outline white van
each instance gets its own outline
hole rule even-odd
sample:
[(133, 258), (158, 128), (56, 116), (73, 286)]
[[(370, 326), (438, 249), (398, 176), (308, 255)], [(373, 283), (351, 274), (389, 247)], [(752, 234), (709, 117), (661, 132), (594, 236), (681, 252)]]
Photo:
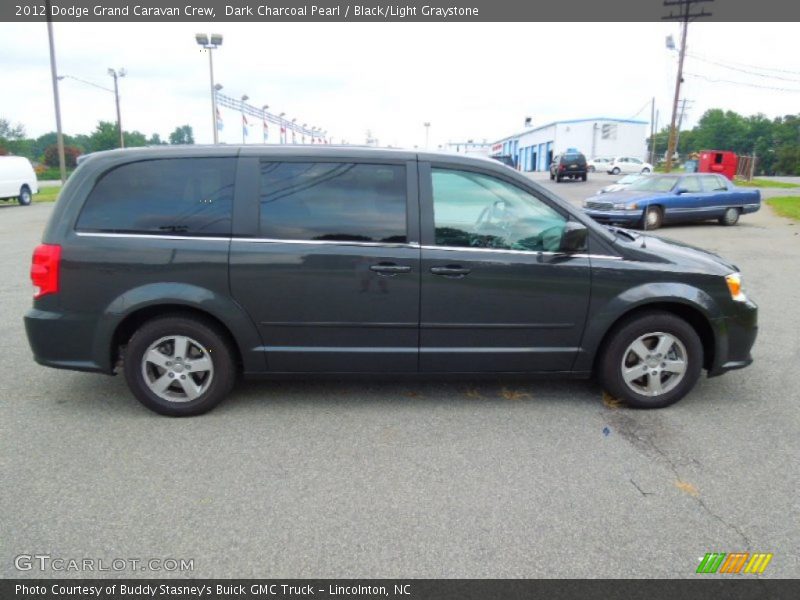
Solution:
[(23, 157), (11, 156), (0, 156), (0, 200), (8, 200), (16, 197), (20, 205), (31, 205), (32, 195), (38, 193), (38, 184), (35, 172), (29, 160)]

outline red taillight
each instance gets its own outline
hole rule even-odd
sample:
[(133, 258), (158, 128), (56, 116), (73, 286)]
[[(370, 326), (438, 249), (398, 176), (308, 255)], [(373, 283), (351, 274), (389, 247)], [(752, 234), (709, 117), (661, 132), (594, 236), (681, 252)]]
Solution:
[(35, 287), (34, 296), (35, 300), (47, 294), (56, 293), (59, 291), (59, 272), (61, 253), (61, 247), (58, 245), (46, 244), (41, 244), (34, 249), (30, 274), (32, 283)]
[(565, 165), (561, 164), (559, 167), (560, 172), (565, 170)]

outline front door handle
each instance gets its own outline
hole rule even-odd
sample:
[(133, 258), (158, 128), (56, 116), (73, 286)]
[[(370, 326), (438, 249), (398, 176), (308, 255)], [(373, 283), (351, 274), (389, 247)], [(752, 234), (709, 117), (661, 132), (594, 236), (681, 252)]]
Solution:
[(467, 268), (464, 268), (459, 265), (446, 265), (448, 266), (433, 267), (429, 270), (433, 274), (453, 278), (461, 278), (469, 274), (471, 270)]
[(378, 263), (380, 264), (371, 265), (370, 270), (382, 276), (390, 276), (402, 273), (407, 273), (411, 271), (411, 266), (399, 265), (392, 263)]

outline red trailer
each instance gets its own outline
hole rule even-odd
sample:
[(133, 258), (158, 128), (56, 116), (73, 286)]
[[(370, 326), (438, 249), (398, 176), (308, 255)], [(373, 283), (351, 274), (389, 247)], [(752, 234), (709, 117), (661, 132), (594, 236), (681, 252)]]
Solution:
[(705, 173), (713, 173), (725, 175), (729, 180), (733, 180), (737, 172), (738, 160), (737, 154), (731, 151), (711, 150), (704, 150), (700, 152), (698, 167), (698, 172)]

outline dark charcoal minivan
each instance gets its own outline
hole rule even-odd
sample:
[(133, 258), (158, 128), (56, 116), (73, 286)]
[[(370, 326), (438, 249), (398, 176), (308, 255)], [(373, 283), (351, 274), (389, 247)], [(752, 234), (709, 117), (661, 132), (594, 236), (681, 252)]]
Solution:
[(714, 254), (654, 237), (602, 226), (522, 175), (492, 160), (449, 155), (348, 147), (211, 147), (154, 148), (103, 152), (86, 157), (65, 186), (33, 258), (34, 305), (24, 320), (36, 361), (47, 366), (111, 374), (121, 369), (138, 400), (157, 412), (177, 416), (199, 414), (212, 408), (230, 392), (237, 376), (380, 375), (542, 375), (584, 377), (596, 374), (609, 393), (635, 407), (665, 407), (689, 393), (704, 368), (712, 376), (748, 365), (756, 331), (756, 307), (743, 293), (737, 268)]

